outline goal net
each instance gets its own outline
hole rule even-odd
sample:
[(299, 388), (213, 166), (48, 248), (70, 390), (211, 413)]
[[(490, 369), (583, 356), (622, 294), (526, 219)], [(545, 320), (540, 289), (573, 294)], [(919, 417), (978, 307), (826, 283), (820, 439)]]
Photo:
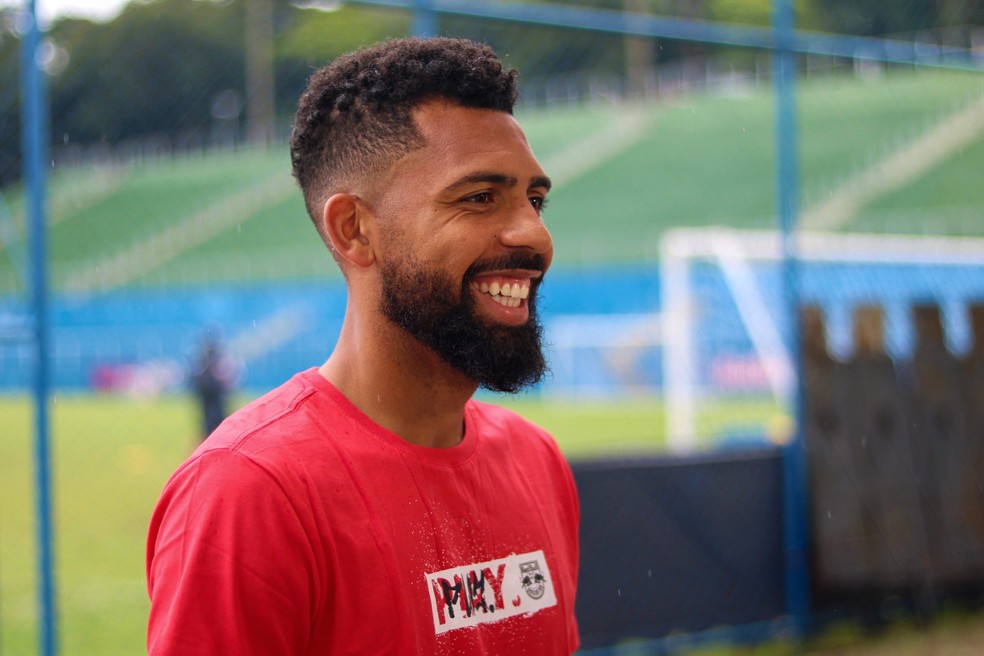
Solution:
[[(913, 340), (912, 309), (917, 304), (932, 303), (940, 307), (948, 346), (955, 354), (967, 351), (971, 341), (967, 307), (984, 300), (984, 239), (935, 236), (799, 232), (794, 241), (795, 259), (788, 270), (784, 264), (779, 233), (716, 228), (670, 230), (661, 241), (661, 261), (663, 372), (667, 440), (675, 451), (695, 450), (700, 436), (696, 420), (699, 407), (729, 398), (770, 398), (791, 417), (797, 384), (792, 294), (800, 305), (809, 304), (823, 309), (831, 352), (838, 359), (852, 354), (851, 316), (857, 307), (877, 305), (885, 312), (885, 352), (898, 363), (910, 358)], [(760, 416), (758, 430), (764, 432), (774, 416)]]

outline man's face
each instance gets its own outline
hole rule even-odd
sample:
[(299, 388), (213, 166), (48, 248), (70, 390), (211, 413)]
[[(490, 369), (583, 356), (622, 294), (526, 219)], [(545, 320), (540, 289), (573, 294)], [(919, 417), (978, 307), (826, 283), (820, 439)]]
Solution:
[(449, 364), (482, 386), (498, 391), (514, 391), (539, 381), (547, 368), (540, 347), (542, 330), (535, 310), (535, 291), (552, 258), (552, 241), (539, 215), (550, 184), (531, 152), (519, 126), (509, 114), (433, 102), (414, 110), (414, 117), (427, 145), (398, 161), (376, 207), (385, 237), (380, 252), (384, 315), (433, 350)]

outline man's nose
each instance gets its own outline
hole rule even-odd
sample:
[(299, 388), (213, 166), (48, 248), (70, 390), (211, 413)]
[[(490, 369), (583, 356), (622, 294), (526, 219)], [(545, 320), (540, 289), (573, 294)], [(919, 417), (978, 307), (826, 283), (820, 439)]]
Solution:
[(524, 204), (517, 204), (510, 213), (508, 218), (499, 235), (499, 240), (504, 246), (516, 248), (527, 248), (537, 253), (544, 254), (552, 252), (552, 238), (540, 214), (527, 199)]

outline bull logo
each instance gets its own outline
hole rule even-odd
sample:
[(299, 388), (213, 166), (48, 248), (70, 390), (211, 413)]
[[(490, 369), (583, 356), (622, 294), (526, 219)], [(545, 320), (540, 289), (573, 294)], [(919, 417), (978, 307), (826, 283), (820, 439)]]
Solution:
[(546, 580), (540, 569), (538, 561), (532, 561), (520, 564), (521, 582), (524, 589), (529, 596), (535, 600), (540, 599), (543, 595), (546, 589), (545, 584)]

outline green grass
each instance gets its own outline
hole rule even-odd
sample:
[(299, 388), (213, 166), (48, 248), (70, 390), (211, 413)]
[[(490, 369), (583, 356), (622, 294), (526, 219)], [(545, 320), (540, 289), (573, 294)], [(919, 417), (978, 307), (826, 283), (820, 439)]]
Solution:
[[(573, 257), (584, 259), (635, 259), (654, 255), (659, 236), (669, 227), (718, 224), (746, 228), (775, 228), (774, 117), (772, 95), (761, 90), (744, 97), (698, 96), (656, 107), (651, 128), (639, 143), (597, 171), (592, 171), (553, 193), (547, 219), (556, 239), (557, 262)], [(804, 83), (798, 95), (801, 192), (805, 207), (821, 199), (849, 175), (895, 149), (934, 122), (984, 92), (984, 76), (898, 73), (874, 80), (832, 78)], [(931, 185), (914, 185), (892, 206), (931, 208), (957, 204), (978, 210), (984, 205), (984, 189), (972, 181), (984, 163), (980, 158), (954, 159), (937, 177), (947, 181), (946, 193), (938, 193)], [(978, 235), (984, 229), (978, 221)]]
[[(519, 397), (492, 399), (497, 403), (511, 408), (550, 431), (567, 457), (572, 460), (600, 457), (665, 453), (668, 449), (665, 438), (665, 415), (662, 403), (652, 398), (642, 397), (607, 401), (595, 400), (574, 400), (542, 402), (536, 399)], [(770, 399), (746, 399), (720, 400), (698, 410), (695, 420), (700, 442), (708, 446), (733, 437), (768, 434), (782, 415), (780, 409)]]
[(889, 622), (882, 627), (866, 629), (853, 622), (845, 622), (830, 626), (805, 640), (780, 639), (757, 645), (738, 647), (725, 645), (700, 648), (687, 652), (691, 656), (978, 656), (984, 641), (984, 616), (966, 609), (958, 608), (944, 611), (930, 622), (919, 623), (908, 617)]
[(165, 163), (137, 166), (126, 172), (124, 183), (118, 192), (105, 197), (60, 221), (52, 230), (51, 257), (54, 264), (53, 276), (59, 280), (70, 274), (73, 269), (88, 260), (108, 256), (128, 245), (157, 233), (164, 227), (231, 195), (237, 194), (276, 172), (283, 174), (281, 161), (267, 152), (244, 152), (241, 156), (224, 154), (207, 158), (186, 158)]
[(293, 197), (268, 208), (262, 208), (246, 217), (234, 228), (226, 231), (209, 241), (183, 252), (177, 257), (135, 279), (134, 284), (154, 284), (185, 283), (205, 280), (214, 281), (236, 281), (246, 279), (272, 279), (310, 277), (340, 277), (339, 271), (307, 216), (299, 192)]
[[(51, 404), (56, 573), (61, 653), (77, 656), (111, 656), (143, 653), (148, 603), (144, 580), (144, 540), (151, 510), (166, 479), (196, 444), (197, 414), (192, 400), (177, 396), (143, 400), (115, 396), (57, 395)], [(32, 407), (25, 397), (0, 396), (0, 424), (4, 428), (0, 448), (0, 654), (37, 654), (34, 504), (31, 451), (32, 439)], [(609, 402), (561, 401), (546, 403), (530, 396), (511, 399), (495, 398), (549, 429), (571, 460), (618, 455), (665, 453), (662, 404), (646, 397)], [(942, 655), (969, 656), (984, 637), (984, 627), (979, 616), (949, 614), (928, 629), (899, 624), (873, 638), (850, 626), (827, 631), (805, 645), (776, 642), (749, 648), (715, 647), (697, 653), (708, 656), (745, 655), (840, 654), (844, 656), (893, 656), (928, 653), (928, 645), (936, 645)], [(736, 400), (702, 410), (699, 423), (705, 443), (776, 415), (770, 402)]]
[(953, 235), (982, 235), (981, 173), (984, 169), (984, 140), (980, 140), (959, 151), (936, 168), (912, 183), (880, 198), (870, 204), (854, 224), (858, 229), (879, 232), (922, 233)]
[[(177, 398), (144, 403), (116, 398), (56, 396), (51, 407), (52, 428), (53, 500), (56, 518), (55, 533), (62, 654), (131, 654), (143, 652), (143, 635), (148, 605), (144, 590), (142, 545), (151, 508), (167, 475), (188, 452), (193, 443), (194, 421), (193, 409)], [(4, 438), (0, 444), (0, 577), (2, 588), (2, 653), (19, 654), (35, 653), (34, 501), (30, 446), (32, 438), (30, 405), (23, 398), (0, 398), (0, 422), (4, 427)]]
[[(984, 75), (959, 73), (953, 74), (915, 73), (904, 71), (869, 80), (851, 78), (834, 80), (827, 84), (805, 84), (798, 98), (804, 202), (808, 204), (821, 198), (833, 185), (856, 169), (896, 149), (942, 118), (964, 107), (984, 93)], [(977, 204), (983, 201), (978, 189), (967, 200)]]
[(568, 147), (573, 138), (599, 131), (609, 126), (618, 119), (618, 114), (611, 109), (600, 106), (574, 107), (555, 108), (548, 110), (536, 109), (517, 112), (517, 119), (523, 127), (534, 153), (538, 159), (546, 159)]
[[(51, 403), (51, 432), (56, 544), (55, 548), (62, 654), (104, 656), (142, 653), (148, 603), (144, 585), (144, 539), (150, 512), (166, 479), (196, 444), (197, 410), (190, 399), (174, 395), (149, 401), (116, 396), (56, 395)], [(0, 445), (0, 654), (26, 654), (36, 652), (35, 546), (31, 406), (25, 397), (0, 396), (0, 423), (4, 433)], [(640, 398), (609, 403), (559, 402), (544, 403), (528, 396), (507, 404), (551, 430), (570, 459), (630, 453), (663, 453), (663, 414), (659, 402)], [(770, 403), (734, 402), (703, 413), (700, 424), (708, 436), (773, 412)]]

